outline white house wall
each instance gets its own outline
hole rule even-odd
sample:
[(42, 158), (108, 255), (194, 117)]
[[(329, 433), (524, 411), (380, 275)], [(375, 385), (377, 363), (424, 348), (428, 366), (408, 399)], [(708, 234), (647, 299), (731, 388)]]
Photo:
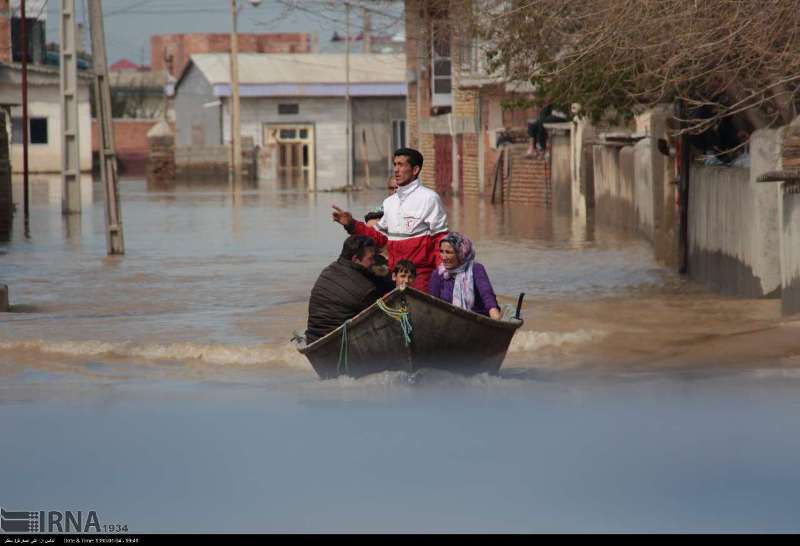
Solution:
[[(257, 146), (263, 146), (263, 133), (262, 128), (264, 124), (310, 124), (314, 126), (315, 144), (316, 186), (317, 190), (324, 190), (342, 187), (346, 185), (347, 170), (346, 165), (346, 112), (344, 100), (340, 98), (243, 98), (241, 100), (241, 131), (243, 136), (251, 136)], [(229, 102), (227, 98), (223, 98), (223, 139), (226, 144), (230, 144), (230, 125)], [(288, 115), (278, 114), (278, 104), (299, 104), (299, 113)]]
[[(33, 173), (52, 173), (61, 171), (61, 156), (62, 152), (60, 91), (57, 84), (49, 87), (30, 86), (29, 91), (29, 101), (28, 112), (29, 118), (36, 118), (43, 117), (48, 119), (48, 144), (29, 144), (29, 171)], [(92, 156), (91, 125), (91, 114), (88, 87), (82, 86), (79, 90), (79, 126), (80, 164), (81, 170), (86, 172), (91, 171)], [(20, 173), (23, 169), (23, 144), (14, 142), (10, 146), (10, 152), (13, 172)], [(14, 109), (14, 116), (18, 116), (18, 110)]]
[[(222, 144), (220, 129), (220, 107), (219, 100), (213, 95), (211, 86), (200, 71), (191, 64), (181, 83), (180, 89), (175, 101), (176, 127), (176, 146), (185, 147), (193, 145), (200, 146), (218, 146)], [(193, 139), (193, 127), (196, 132)]]

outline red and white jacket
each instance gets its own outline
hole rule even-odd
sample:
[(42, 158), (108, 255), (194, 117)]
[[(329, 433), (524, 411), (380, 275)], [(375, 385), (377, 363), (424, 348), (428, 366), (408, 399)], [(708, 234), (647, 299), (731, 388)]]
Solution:
[(384, 214), (378, 223), (376, 230), (357, 220), (351, 233), (370, 236), (379, 247), (387, 246), (389, 260), (389, 268), (393, 268), (397, 261), (407, 259), (416, 266), (416, 277), (413, 287), (424, 292), (428, 291), (428, 282), (432, 272), (440, 264), (439, 243), (448, 233), (447, 214), (437, 193), (421, 184), (418, 178), (410, 183), (397, 188), (396, 192), (384, 200), (383, 205)]

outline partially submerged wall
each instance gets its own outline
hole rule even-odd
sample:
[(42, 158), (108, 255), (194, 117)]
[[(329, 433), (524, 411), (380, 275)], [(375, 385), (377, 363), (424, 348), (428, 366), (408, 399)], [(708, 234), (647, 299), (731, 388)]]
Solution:
[(689, 239), (689, 277), (728, 295), (747, 297), (779, 297), (781, 292), (780, 234), (779, 227), (779, 188), (777, 184), (756, 183), (756, 176), (781, 167), (782, 130), (760, 130), (753, 134), (750, 142), (751, 156), (751, 168), (693, 166), (690, 175), (688, 223)]
[(551, 184), (553, 199), (553, 209), (560, 213), (570, 213), (572, 209), (572, 196), (571, 155), (571, 136), (569, 130), (550, 130), (550, 137), (551, 141), (550, 160)]
[(634, 149), (633, 181), (634, 185), (634, 209), (639, 232), (650, 241), (653, 242), (657, 223), (656, 218), (656, 204), (657, 196), (655, 188), (660, 187), (663, 177), (663, 168), (659, 170), (659, 166), (655, 164), (659, 155), (655, 147), (655, 140), (651, 138), (645, 138), (635, 144)]
[(634, 159), (632, 146), (596, 145), (593, 147), (594, 161), (594, 184), (595, 218), (598, 223), (619, 228), (630, 231), (636, 231), (636, 219), (634, 200)]
[(589, 213), (594, 208), (594, 184), (593, 149), (591, 142), (595, 137), (595, 129), (587, 118), (579, 118), (573, 125), (571, 144), (571, 204), (573, 217), (586, 220)]

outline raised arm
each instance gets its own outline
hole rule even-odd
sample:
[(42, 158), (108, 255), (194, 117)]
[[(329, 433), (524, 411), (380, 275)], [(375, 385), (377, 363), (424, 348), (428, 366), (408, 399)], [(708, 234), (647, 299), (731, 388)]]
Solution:
[(364, 235), (373, 239), (378, 247), (382, 247), (387, 244), (388, 238), (382, 233), (370, 227), (364, 223), (354, 219), (351, 213), (343, 210), (336, 205), (332, 205), (334, 210), (332, 214), (333, 221), (342, 225), (347, 232), (352, 235)]

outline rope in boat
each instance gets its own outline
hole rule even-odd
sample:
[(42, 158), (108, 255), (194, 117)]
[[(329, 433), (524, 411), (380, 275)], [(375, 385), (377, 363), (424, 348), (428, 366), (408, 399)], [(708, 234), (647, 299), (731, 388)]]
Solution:
[(389, 317), (400, 322), (401, 329), (403, 333), (404, 342), (406, 347), (410, 346), (411, 342), (412, 326), (410, 320), (408, 311), (404, 309), (393, 309), (389, 307), (380, 299), (376, 303), (379, 309), (380, 309)]
[[(404, 342), (406, 347), (410, 347), (411, 341), (412, 327), (408, 311), (403, 309), (393, 309), (389, 307), (379, 298), (376, 302), (378, 308), (391, 318), (399, 322), (402, 330)], [(343, 323), (340, 341), (340, 347), (339, 356), (337, 364), (337, 374), (340, 375), (344, 374), (349, 376), (348, 347), (348, 331), (351, 320), (348, 320)]]
[(342, 330), (340, 348), (339, 357), (337, 365), (337, 375), (341, 375), (344, 371), (344, 375), (349, 375), (348, 352), (348, 327), (351, 320), (348, 320), (343, 323)]

